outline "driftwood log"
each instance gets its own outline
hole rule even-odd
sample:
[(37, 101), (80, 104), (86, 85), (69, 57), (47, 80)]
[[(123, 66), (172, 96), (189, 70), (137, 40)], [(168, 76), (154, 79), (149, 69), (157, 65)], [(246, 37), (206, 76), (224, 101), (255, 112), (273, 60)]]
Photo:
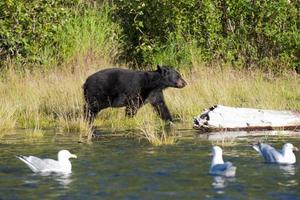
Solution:
[(296, 111), (287, 111), (271, 110), (248, 108), (229, 107), (227, 106), (217, 105), (207, 109), (196, 118), (194, 120), (194, 128), (199, 130), (202, 132), (234, 131), (252, 131), (275, 130), (300, 130), (300, 112)]

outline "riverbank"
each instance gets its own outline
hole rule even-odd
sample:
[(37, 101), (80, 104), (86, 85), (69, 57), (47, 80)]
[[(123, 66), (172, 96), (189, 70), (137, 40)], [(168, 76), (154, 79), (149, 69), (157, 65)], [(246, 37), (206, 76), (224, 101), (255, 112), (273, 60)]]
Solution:
[[(58, 69), (46, 72), (32, 71), (31, 72), (19, 73), (13, 70), (8, 70), (0, 82), (0, 130), (1, 136), (12, 129), (21, 128), (38, 130), (49, 129), (55, 129), (59, 132), (63, 133), (68, 132), (79, 134), (87, 135), (88, 131), (88, 127), (83, 118), (82, 108), (84, 103), (82, 91), (82, 85), (87, 77), (91, 74), (101, 69), (111, 65), (107, 63), (97, 63), (86, 60), (83, 62), (79, 62), (71, 67), (63, 70)], [(257, 71), (235, 70), (227, 66), (217, 67), (209, 67), (201, 64), (197, 64), (190, 69), (182, 71), (183, 76), (188, 83), (187, 87), (180, 89), (169, 88), (164, 92), (167, 104), (176, 121), (188, 122), (192, 123), (193, 118), (199, 114), (203, 109), (216, 104), (221, 104), (231, 106), (247, 107), (282, 110), (300, 110), (300, 91), (299, 87), (300, 83), (299, 75), (291, 73), (278, 76)], [(153, 111), (149, 104), (140, 109), (136, 117), (132, 119), (125, 119), (124, 109), (107, 109), (99, 114), (95, 122), (96, 127), (109, 129), (112, 133), (121, 130), (140, 130), (141, 134), (140, 136), (150, 141), (148, 133), (161, 138), (164, 131), (164, 125)], [(169, 143), (173, 143), (176, 139), (172, 139)]]

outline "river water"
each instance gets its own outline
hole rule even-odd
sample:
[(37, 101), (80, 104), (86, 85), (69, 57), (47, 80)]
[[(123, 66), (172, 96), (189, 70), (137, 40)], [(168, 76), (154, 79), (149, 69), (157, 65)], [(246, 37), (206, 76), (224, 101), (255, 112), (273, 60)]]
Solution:
[[(300, 177), (300, 153), (295, 154), (299, 161), (294, 165), (282, 166), (264, 163), (260, 156), (251, 148), (250, 143), (261, 140), (268, 142), (278, 148), (285, 142), (290, 142), (300, 148), (300, 137), (283, 135), (253, 136), (244, 136), (241, 132), (238, 139), (224, 142), (224, 160), (232, 161), (237, 167), (237, 173), (235, 178), (214, 177), (209, 175), (208, 171), (211, 159), (210, 153), (212, 144), (219, 144), (220, 137), (213, 135), (197, 135), (194, 130), (184, 132), (176, 144), (159, 147), (155, 147), (145, 142), (122, 137), (104, 137), (90, 144), (78, 142), (78, 136), (70, 134), (59, 135), (54, 132), (48, 133), (43, 137), (32, 140), (20, 139), (19, 135), (0, 139), (0, 199), (107, 199), (127, 199), (131, 200), (140, 199), (262, 199), (300, 199), (300, 191), (299, 187)], [(71, 175), (41, 175), (32, 173), (28, 167), (14, 156), (17, 155), (34, 155), (45, 158), (56, 158), (57, 152), (62, 149), (67, 149), (79, 158), (71, 160), (73, 168)]]

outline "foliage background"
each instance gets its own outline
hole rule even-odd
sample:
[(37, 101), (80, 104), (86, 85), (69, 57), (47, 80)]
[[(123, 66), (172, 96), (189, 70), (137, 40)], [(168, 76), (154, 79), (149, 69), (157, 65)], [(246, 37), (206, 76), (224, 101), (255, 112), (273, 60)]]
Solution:
[(78, 55), (91, 51), (114, 62), (125, 63), (134, 68), (145, 68), (159, 63), (168, 64), (181, 68), (193, 66), (196, 62), (215, 63), (228, 63), (235, 68), (258, 68), (275, 72), (281, 72), (286, 69), (300, 71), (300, 30), (299, 1), (289, 0), (270, 1), (242, 0), (136, 0), (95, 1), (79, 0), (35, 0), (31, 1), (23, 0), (2, 0), (0, 4), (0, 67), (6, 67), (8, 62), (14, 62), (18, 68), (29, 68), (33, 66), (44, 68), (63, 65)]

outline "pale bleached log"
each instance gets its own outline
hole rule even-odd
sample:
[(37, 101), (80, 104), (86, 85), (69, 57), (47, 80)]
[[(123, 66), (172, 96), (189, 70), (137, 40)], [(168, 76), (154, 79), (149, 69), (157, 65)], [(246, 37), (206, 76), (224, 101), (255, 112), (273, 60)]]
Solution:
[(231, 107), (220, 105), (216, 105), (206, 110), (197, 117), (194, 121), (194, 128), (206, 131), (229, 130), (264, 130), (283, 129), (288, 130), (300, 128), (300, 113), (295, 111), (289, 111), (269, 110), (263, 109), (245, 108)]

